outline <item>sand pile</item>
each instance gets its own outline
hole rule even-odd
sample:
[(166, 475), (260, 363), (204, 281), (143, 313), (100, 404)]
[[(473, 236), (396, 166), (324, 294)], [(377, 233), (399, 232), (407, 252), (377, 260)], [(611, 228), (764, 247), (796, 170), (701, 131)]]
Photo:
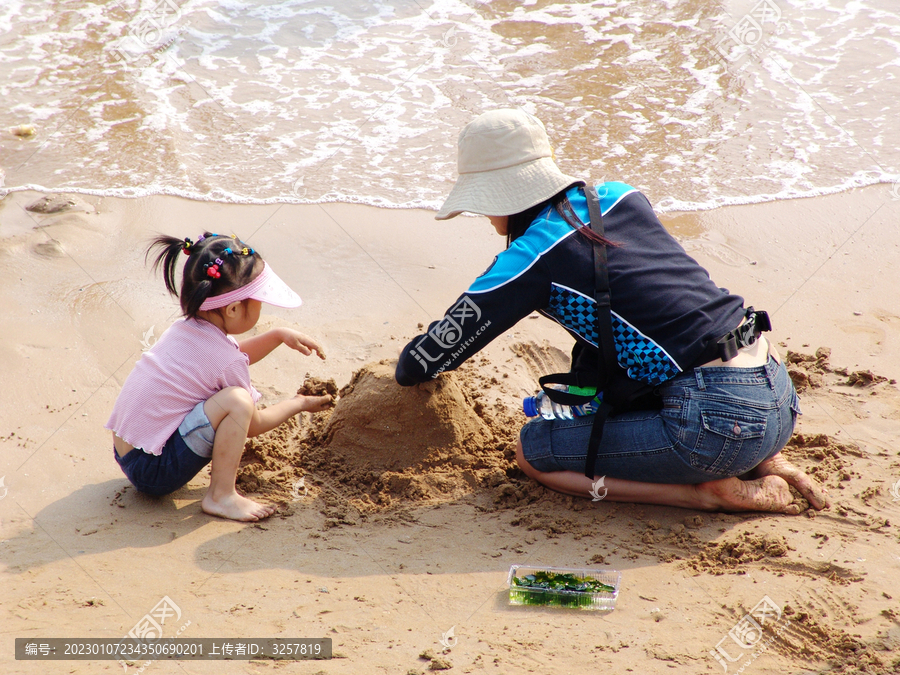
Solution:
[(381, 471), (393, 471), (445, 464), (460, 467), (468, 467), (474, 464), (480, 449), (493, 442), (494, 436), (485, 422), (475, 412), (472, 400), (468, 398), (454, 376), (442, 377), (414, 387), (401, 387), (395, 382), (393, 364), (381, 362), (368, 365), (355, 373), (350, 383), (341, 390), (341, 396), (322, 434), (321, 441), (333, 456), (355, 467), (369, 467)]
[[(486, 405), (481, 397), (491, 381), (471, 366), (413, 387), (401, 387), (394, 381), (394, 365), (390, 360), (364, 365), (340, 391), (334, 410), (313, 416), (306, 414), (270, 433), (248, 441), (239, 480), (240, 489), (283, 501), (297, 501), (300, 497), (338, 495), (361, 512), (390, 506), (394, 501), (449, 501), (482, 491), (490, 504), (512, 505), (531, 502), (538, 497), (520, 489), (521, 483), (508, 477), (520, 473), (514, 463), (516, 435), (524, 420), (513, 415), (508, 404)], [(299, 391), (306, 394), (336, 393), (333, 381), (308, 380)]]
[(845, 385), (860, 388), (881, 384), (887, 382), (892, 385), (896, 384), (896, 380), (886, 378), (875, 374), (870, 370), (863, 370), (851, 371), (847, 368), (837, 367), (832, 367), (829, 361), (831, 354), (831, 349), (827, 347), (819, 347), (814, 354), (807, 354), (788, 350), (785, 356), (788, 372), (799, 394), (810, 389), (817, 389), (827, 384), (832, 385)]
[(506, 484), (507, 473), (515, 470), (513, 464), (515, 436), (521, 421), (513, 421), (503, 409), (490, 413), (478, 400), (482, 384), (473, 369), (460, 373), (446, 373), (435, 380), (412, 387), (401, 387), (394, 382), (394, 363), (384, 361), (367, 365), (353, 375), (350, 383), (341, 390), (339, 400), (329, 419), (305, 439), (302, 464), (319, 475), (325, 474), (336, 488), (361, 509), (389, 506), (396, 498), (419, 501), (458, 499), (480, 488)]

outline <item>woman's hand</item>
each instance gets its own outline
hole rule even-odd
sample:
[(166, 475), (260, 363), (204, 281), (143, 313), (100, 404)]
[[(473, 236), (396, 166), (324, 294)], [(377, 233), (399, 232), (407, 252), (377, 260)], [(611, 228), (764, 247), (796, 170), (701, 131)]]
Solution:
[(308, 356), (315, 350), (320, 359), (325, 360), (326, 357), (323, 348), (313, 339), (297, 331), (287, 328), (280, 328), (281, 338), (282, 343), (291, 348)]

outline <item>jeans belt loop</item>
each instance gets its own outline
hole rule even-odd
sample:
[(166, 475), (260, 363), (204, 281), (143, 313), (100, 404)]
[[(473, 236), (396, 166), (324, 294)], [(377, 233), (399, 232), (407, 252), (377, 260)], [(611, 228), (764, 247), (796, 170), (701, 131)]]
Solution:
[(697, 381), (697, 385), (700, 391), (706, 391), (705, 381), (704, 383), (702, 368), (699, 367), (694, 369), (696, 381)]

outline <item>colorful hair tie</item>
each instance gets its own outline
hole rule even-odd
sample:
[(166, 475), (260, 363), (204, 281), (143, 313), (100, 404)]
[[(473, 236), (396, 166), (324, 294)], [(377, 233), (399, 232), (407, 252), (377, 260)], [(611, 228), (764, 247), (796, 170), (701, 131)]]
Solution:
[(252, 255), (255, 253), (254, 249), (246, 247), (244, 247), (241, 252), (245, 256)]
[(219, 270), (219, 266), (223, 262), (217, 258), (215, 262), (219, 264), (209, 263), (205, 263), (204, 268), (208, 276), (214, 279), (218, 279), (222, 276)]
[(223, 254), (228, 255), (232, 255), (233, 253), (232, 249), (230, 247), (223, 249)]
[(182, 250), (185, 255), (190, 255), (193, 244), (192, 240), (189, 238), (185, 238), (182, 244)]

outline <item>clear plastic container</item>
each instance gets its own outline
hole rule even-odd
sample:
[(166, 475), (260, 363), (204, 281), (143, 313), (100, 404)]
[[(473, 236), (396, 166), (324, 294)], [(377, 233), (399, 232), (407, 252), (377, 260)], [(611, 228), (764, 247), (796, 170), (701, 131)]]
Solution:
[[(612, 611), (615, 607), (621, 580), (621, 573), (613, 569), (589, 569), (512, 565), (508, 574), (509, 602), (513, 605), (521, 605), (555, 607), (565, 607), (591, 610)], [(606, 588), (597, 588), (601, 583)]]

